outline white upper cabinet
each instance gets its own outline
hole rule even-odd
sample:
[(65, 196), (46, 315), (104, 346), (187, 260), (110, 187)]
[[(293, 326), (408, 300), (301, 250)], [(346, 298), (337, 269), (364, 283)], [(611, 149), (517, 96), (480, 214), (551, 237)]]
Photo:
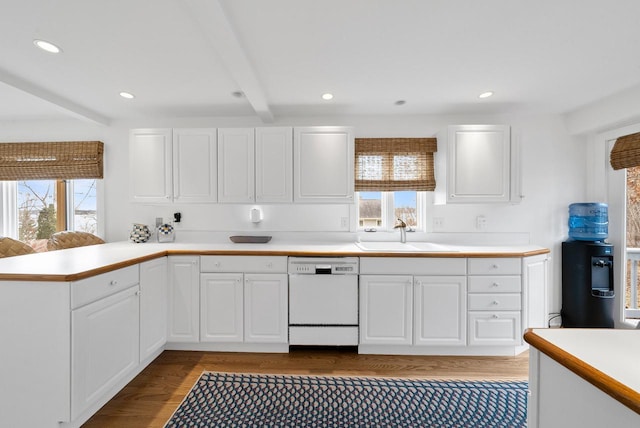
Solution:
[(218, 177), (219, 201), (230, 203), (251, 203), (292, 202), (293, 151), (292, 142), (293, 136), (291, 127), (266, 127), (264, 128), (230, 128), (218, 130)]
[(291, 127), (271, 127), (267, 128), (256, 128), (255, 133), (255, 201), (259, 203), (274, 202), (292, 202), (293, 196), (293, 131)]
[(175, 202), (186, 203), (192, 202), (197, 203), (217, 201), (217, 156), (216, 129), (200, 128), (198, 129), (174, 129), (173, 134), (173, 198)]
[(294, 129), (294, 201), (312, 203), (352, 203), (354, 192), (354, 138), (353, 129), (348, 127), (299, 127)]
[(255, 132), (253, 128), (227, 128), (218, 130), (218, 198), (220, 202), (235, 203), (246, 203), (255, 201), (255, 173), (254, 169), (255, 157)]
[(132, 202), (151, 203), (169, 203), (172, 197), (172, 129), (136, 129), (130, 131), (129, 156), (130, 178), (130, 193)]
[(512, 150), (510, 127), (503, 125), (457, 125), (448, 127), (448, 149), (447, 202), (452, 203), (477, 203), (518, 201), (515, 196), (517, 184), (515, 179), (516, 175), (516, 157)]
[(217, 197), (216, 129), (197, 129), (135, 129), (130, 131), (129, 153), (131, 197), (132, 201), (152, 204), (176, 202), (189, 203), (215, 202)]

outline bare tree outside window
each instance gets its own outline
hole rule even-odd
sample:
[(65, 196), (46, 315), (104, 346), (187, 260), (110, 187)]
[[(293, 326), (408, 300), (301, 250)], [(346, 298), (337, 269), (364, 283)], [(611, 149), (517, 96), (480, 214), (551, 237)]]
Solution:
[(56, 230), (56, 212), (55, 181), (49, 180), (39, 180), (35, 181), (20, 181), (17, 183), (18, 191), (18, 232), (19, 239), (25, 242), (38, 251), (42, 251), (46, 250), (46, 243), (49, 238)]

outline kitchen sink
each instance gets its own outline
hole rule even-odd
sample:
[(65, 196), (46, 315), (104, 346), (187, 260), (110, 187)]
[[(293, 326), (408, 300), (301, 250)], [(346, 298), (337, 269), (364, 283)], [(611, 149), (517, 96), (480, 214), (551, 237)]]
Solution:
[(365, 251), (392, 252), (457, 252), (457, 250), (447, 246), (439, 244), (424, 242), (416, 242), (404, 243), (393, 241), (370, 241), (368, 242), (355, 242), (356, 246)]

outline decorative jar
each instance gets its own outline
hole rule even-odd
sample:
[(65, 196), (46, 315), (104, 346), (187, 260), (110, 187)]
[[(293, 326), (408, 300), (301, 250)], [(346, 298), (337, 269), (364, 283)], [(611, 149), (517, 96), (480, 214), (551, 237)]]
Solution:
[(143, 224), (137, 224), (133, 223), (133, 228), (130, 234), (130, 240), (135, 243), (143, 243), (148, 241), (151, 235), (150, 229), (147, 225)]

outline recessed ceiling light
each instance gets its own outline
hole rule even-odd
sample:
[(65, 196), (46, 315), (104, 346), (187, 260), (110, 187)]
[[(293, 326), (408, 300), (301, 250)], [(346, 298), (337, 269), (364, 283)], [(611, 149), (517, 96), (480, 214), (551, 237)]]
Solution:
[(326, 93), (322, 95), (322, 99), (326, 100), (330, 100), (333, 99), (333, 94), (329, 93)]
[(494, 93), (492, 91), (489, 91), (481, 93), (478, 97), (482, 99), (485, 98), (491, 97)]
[(399, 100), (394, 103), (397, 106), (401, 106), (407, 103), (406, 102), (405, 100)]
[(128, 92), (123, 92), (125, 91), (119, 93), (120, 96), (127, 99), (132, 99), (136, 97), (132, 94)]
[(33, 42), (37, 47), (47, 52), (52, 53), (58, 53), (62, 52), (62, 49), (54, 44), (45, 40), (35, 39)]

